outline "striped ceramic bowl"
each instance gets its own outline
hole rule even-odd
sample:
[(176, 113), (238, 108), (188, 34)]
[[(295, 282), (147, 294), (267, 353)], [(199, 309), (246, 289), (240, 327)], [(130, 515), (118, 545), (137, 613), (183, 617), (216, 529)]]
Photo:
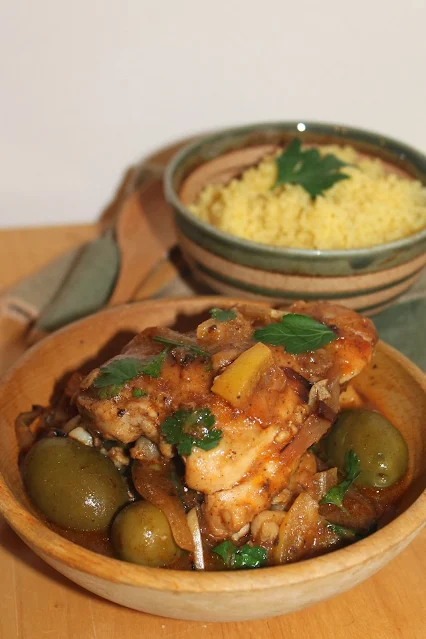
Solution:
[(215, 290), (227, 295), (261, 299), (286, 304), (298, 299), (323, 299), (341, 303), (367, 314), (378, 312), (390, 304), (417, 281), (426, 262), (426, 229), (404, 239), (366, 249), (344, 250), (313, 250), (276, 247), (238, 238), (196, 218), (187, 208), (208, 183), (225, 183), (297, 135), (304, 143), (352, 145), (360, 152), (378, 157), (394, 171), (426, 183), (426, 157), (416, 150), (396, 141), (377, 134), (338, 125), (301, 122), (286, 122), (251, 126), (225, 130), (198, 140), (181, 150), (168, 165), (165, 174), (165, 195), (174, 210), (179, 241), (183, 254), (198, 278)]

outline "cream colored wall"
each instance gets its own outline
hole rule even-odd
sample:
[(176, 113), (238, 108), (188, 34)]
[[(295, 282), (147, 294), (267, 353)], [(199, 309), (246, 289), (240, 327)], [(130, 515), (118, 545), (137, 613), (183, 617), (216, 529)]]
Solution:
[(425, 42), (426, 4), (423, 0), (359, 0), (352, 2), (341, 0), (217, 0), (209, 2), (195, 0), (0, 0), (0, 226), (88, 221), (94, 219), (110, 195), (124, 168), (147, 152), (182, 135), (225, 125), (271, 119), (312, 119), (344, 122), (391, 134), (426, 151), (426, 46)]

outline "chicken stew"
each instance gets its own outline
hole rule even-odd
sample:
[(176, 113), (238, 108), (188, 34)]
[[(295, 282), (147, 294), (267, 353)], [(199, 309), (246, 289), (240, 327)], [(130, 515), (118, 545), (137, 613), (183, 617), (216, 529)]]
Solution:
[(378, 337), (371, 321), (344, 307), (321, 302), (297, 302), (287, 312), (246, 304), (229, 309), (211, 309), (210, 316), (191, 333), (181, 334), (163, 327), (145, 329), (118, 355), (86, 376), (74, 373), (59, 403), (46, 408), (37, 407), (17, 418), (16, 429), (23, 456), (22, 470), (25, 487), (33, 504), (57, 532), (93, 550), (146, 566), (204, 570), (252, 568), (289, 563), (318, 555), (359, 540), (374, 531), (399, 498), (408, 462), (407, 445), (397, 429), (357, 393), (350, 382), (371, 360)]

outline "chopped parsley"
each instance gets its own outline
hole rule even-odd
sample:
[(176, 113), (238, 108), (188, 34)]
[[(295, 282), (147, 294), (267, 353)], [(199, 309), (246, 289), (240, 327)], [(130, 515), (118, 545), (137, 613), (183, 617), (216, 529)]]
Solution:
[(146, 397), (148, 394), (144, 389), (138, 388), (134, 388), (132, 392), (132, 396), (136, 398)]
[(100, 368), (100, 373), (93, 383), (94, 387), (101, 388), (112, 386), (121, 386), (126, 382), (138, 376), (141, 363), (141, 361), (135, 358), (122, 358), (114, 360), (105, 366)]
[(141, 363), (140, 370), (139, 374), (144, 374), (150, 376), (148, 377), (156, 378), (160, 377), (162, 365), (166, 357), (169, 350), (167, 347), (163, 351), (155, 356), (153, 356)]
[(349, 179), (349, 175), (340, 172), (341, 168), (349, 165), (332, 154), (328, 154), (322, 157), (316, 148), (310, 148), (302, 151), (300, 139), (295, 138), (288, 146), (275, 160), (277, 168), (277, 178), (273, 188), (286, 183), (298, 184), (314, 198), (333, 186), (336, 183), (342, 180)]
[(359, 469), (360, 461), (354, 450), (351, 450), (346, 453), (345, 460), (345, 470), (347, 477), (347, 479), (329, 490), (325, 496), (318, 502), (321, 504), (329, 503), (338, 506), (340, 509), (345, 510), (343, 506), (343, 500), (352, 483), (357, 479), (360, 473)]
[(229, 309), (224, 310), (216, 307), (209, 310), (211, 318), (220, 322), (226, 322), (235, 319), (237, 316), (233, 310)]
[(225, 565), (229, 568), (233, 568), (237, 569), (244, 568), (256, 568), (265, 564), (268, 555), (267, 550), (259, 546), (251, 546), (247, 544), (239, 548), (230, 541), (226, 540), (211, 550), (213, 552), (221, 557)]
[(107, 386), (100, 388), (98, 394), (100, 399), (110, 399), (120, 394), (120, 393), (122, 389), (122, 385), (121, 384), (117, 384), (115, 385)]
[(166, 441), (170, 444), (176, 445), (177, 451), (180, 455), (190, 455), (193, 445), (206, 451), (210, 450), (216, 447), (222, 437), (222, 432), (214, 428), (215, 418), (208, 408), (202, 408), (193, 411), (189, 410), (179, 410), (174, 413), (163, 421), (160, 427), (161, 433)]
[(187, 350), (191, 353), (198, 356), (205, 358), (211, 358), (211, 353), (195, 345), (187, 343), (183, 341), (166, 338), (159, 336), (154, 336), (153, 341), (166, 345), (170, 347), (178, 347), (183, 348)]
[(371, 534), (377, 530), (377, 525), (374, 521), (367, 531), (363, 532), (358, 531), (354, 529), (345, 527), (331, 522), (327, 520), (325, 523), (326, 527), (340, 537), (344, 538), (347, 537), (355, 537), (361, 539)]
[(349, 528), (336, 524), (331, 523), (333, 522), (326, 521), (326, 527), (340, 537), (344, 538), (349, 536), (349, 537), (358, 535), (357, 531), (351, 528)]
[(100, 368), (100, 373), (93, 383), (93, 386), (99, 390), (99, 397), (102, 399), (114, 397), (122, 390), (124, 384), (142, 374), (155, 378), (159, 377), (162, 365), (169, 349), (165, 348), (162, 352), (143, 361), (136, 358), (119, 358), (112, 361), (105, 366)]
[(288, 353), (293, 354), (298, 354), (318, 349), (337, 339), (337, 335), (327, 326), (306, 315), (289, 313), (283, 316), (280, 322), (276, 323), (272, 323), (260, 329), (254, 330), (253, 339), (262, 343), (277, 346), (283, 346)]
[(169, 474), (168, 478), (171, 482), (174, 490), (176, 494), (184, 506), (185, 502), (185, 492), (182, 483), (181, 479), (175, 469), (172, 469)]

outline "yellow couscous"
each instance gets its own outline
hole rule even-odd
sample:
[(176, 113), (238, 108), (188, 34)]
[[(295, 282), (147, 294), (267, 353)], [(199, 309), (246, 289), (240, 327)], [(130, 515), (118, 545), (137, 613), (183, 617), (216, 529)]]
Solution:
[(299, 185), (287, 184), (272, 188), (276, 180), (277, 172), (275, 157), (265, 158), (260, 164), (245, 171), (242, 176), (226, 185), (209, 185), (201, 192), (197, 201), (189, 207), (196, 216), (222, 230), (239, 237), (266, 244), (283, 247), (330, 250), (364, 248), (397, 240), (417, 232), (426, 226), (426, 188), (419, 182), (391, 172), (381, 160), (359, 155), (353, 147), (323, 146), (318, 149), (322, 155), (331, 153), (343, 161), (354, 166), (346, 166), (340, 170), (351, 177), (335, 184), (322, 195), (314, 199)]

